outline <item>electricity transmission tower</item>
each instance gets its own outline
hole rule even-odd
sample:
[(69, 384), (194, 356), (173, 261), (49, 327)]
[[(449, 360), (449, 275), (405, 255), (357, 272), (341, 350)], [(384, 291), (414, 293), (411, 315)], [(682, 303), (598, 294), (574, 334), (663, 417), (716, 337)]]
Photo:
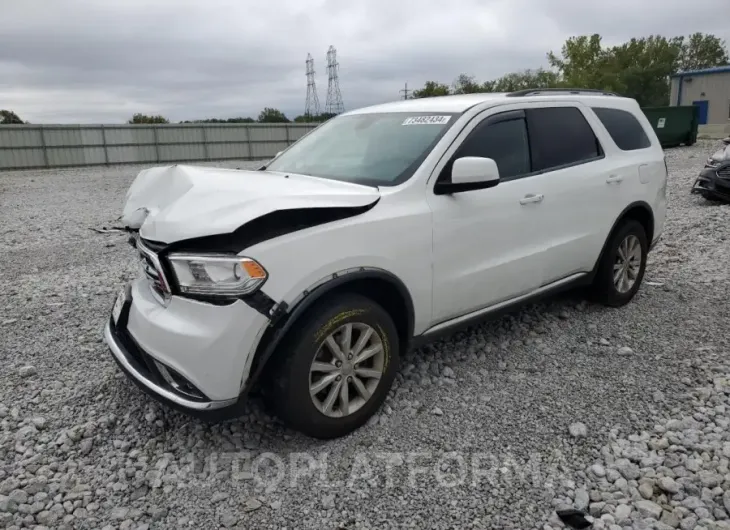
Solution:
[(338, 72), (339, 65), (336, 56), (336, 50), (334, 46), (330, 46), (326, 54), (327, 60), (328, 82), (328, 86), (325, 110), (326, 114), (339, 114), (344, 111), (344, 107), (339, 85)]
[(314, 61), (310, 53), (308, 54), (306, 62), (307, 92), (305, 111), (305, 116), (309, 118), (320, 115), (320, 106), (315, 81)]
[(409, 94), (413, 91), (408, 89), (407, 81), (405, 84), (405, 88), (400, 90), (399, 92), (403, 94), (403, 99), (405, 100), (409, 99)]

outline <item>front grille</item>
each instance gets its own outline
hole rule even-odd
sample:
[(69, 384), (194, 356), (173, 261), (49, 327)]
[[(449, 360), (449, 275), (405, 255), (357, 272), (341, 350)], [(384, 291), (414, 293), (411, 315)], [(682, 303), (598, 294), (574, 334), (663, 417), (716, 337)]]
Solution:
[(136, 243), (139, 254), (140, 263), (144, 276), (149, 280), (152, 291), (160, 298), (164, 301), (170, 294), (169, 286), (163, 269), (160, 263), (157, 255), (154, 251), (147, 247), (145, 243), (140, 240)]
[(730, 166), (725, 166), (719, 169), (718, 169), (716, 173), (719, 178), (726, 179), (730, 179)]

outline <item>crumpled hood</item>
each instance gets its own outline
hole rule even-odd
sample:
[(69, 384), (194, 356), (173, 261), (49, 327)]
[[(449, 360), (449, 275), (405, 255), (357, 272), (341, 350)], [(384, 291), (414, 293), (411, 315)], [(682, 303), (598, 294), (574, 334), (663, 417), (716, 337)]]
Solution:
[(730, 145), (725, 145), (720, 149), (710, 156), (710, 160), (717, 162), (721, 162), (725, 161), (730, 160)]
[(380, 195), (376, 188), (349, 183), (300, 175), (261, 171), (251, 171), (180, 165), (146, 169), (140, 172), (128, 190), (121, 220), (125, 227), (139, 231), (142, 238), (167, 243), (208, 235), (230, 233), (249, 221), (278, 210), (309, 208), (362, 207), (377, 201)]

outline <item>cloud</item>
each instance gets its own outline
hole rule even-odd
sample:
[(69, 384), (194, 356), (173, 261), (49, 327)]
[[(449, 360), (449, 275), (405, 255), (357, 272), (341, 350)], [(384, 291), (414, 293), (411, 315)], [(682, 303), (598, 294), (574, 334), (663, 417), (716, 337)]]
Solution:
[(327, 91), (326, 52), (331, 43), (337, 47), (340, 66), (340, 85), (346, 109), (397, 99), (406, 81), (412, 89), (431, 79), (449, 83), (462, 71), (485, 81), (512, 71), (546, 65), (545, 53), (559, 48), (567, 37), (599, 32), (609, 44), (648, 34), (684, 35), (697, 31), (713, 33), (730, 42), (730, 29), (725, 22), (726, 0), (613, 0), (604, 3), (575, 0), (275, 0), (264, 2), (233, 0), (105, 0), (0, 0), (0, 108), (10, 108), (31, 122), (123, 122), (136, 112), (161, 113), (172, 120), (255, 115), (265, 106), (278, 107), (292, 117), (303, 112), (306, 94), (305, 61), (307, 53), (314, 55), (320, 104), (324, 106)]

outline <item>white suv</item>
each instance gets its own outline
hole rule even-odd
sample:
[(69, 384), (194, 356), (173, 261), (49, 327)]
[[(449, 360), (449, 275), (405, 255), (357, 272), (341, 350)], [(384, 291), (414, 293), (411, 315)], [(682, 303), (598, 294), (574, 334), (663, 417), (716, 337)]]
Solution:
[(499, 313), (544, 294), (579, 285), (589, 286), (598, 301), (616, 308), (630, 301), (641, 284), (648, 252), (660, 236), (665, 222), (667, 173), (663, 149), (635, 100), (588, 90), (537, 90), (503, 94), (479, 94), (401, 101), (343, 113), (315, 129), (256, 171), (174, 165), (143, 170), (129, 189), (123, 215), (141, 259), (143, 274), (120, 292), (105, 330), (105, 339), (120, 367), (143, 389), (164, 402), (195, 415), (214, 419), (234, 417), (255, 384), (285, 423), (311, 436), (330, 439), (353, 431), (377, 411), (389, 391), (403, 353), (447, 331)]

